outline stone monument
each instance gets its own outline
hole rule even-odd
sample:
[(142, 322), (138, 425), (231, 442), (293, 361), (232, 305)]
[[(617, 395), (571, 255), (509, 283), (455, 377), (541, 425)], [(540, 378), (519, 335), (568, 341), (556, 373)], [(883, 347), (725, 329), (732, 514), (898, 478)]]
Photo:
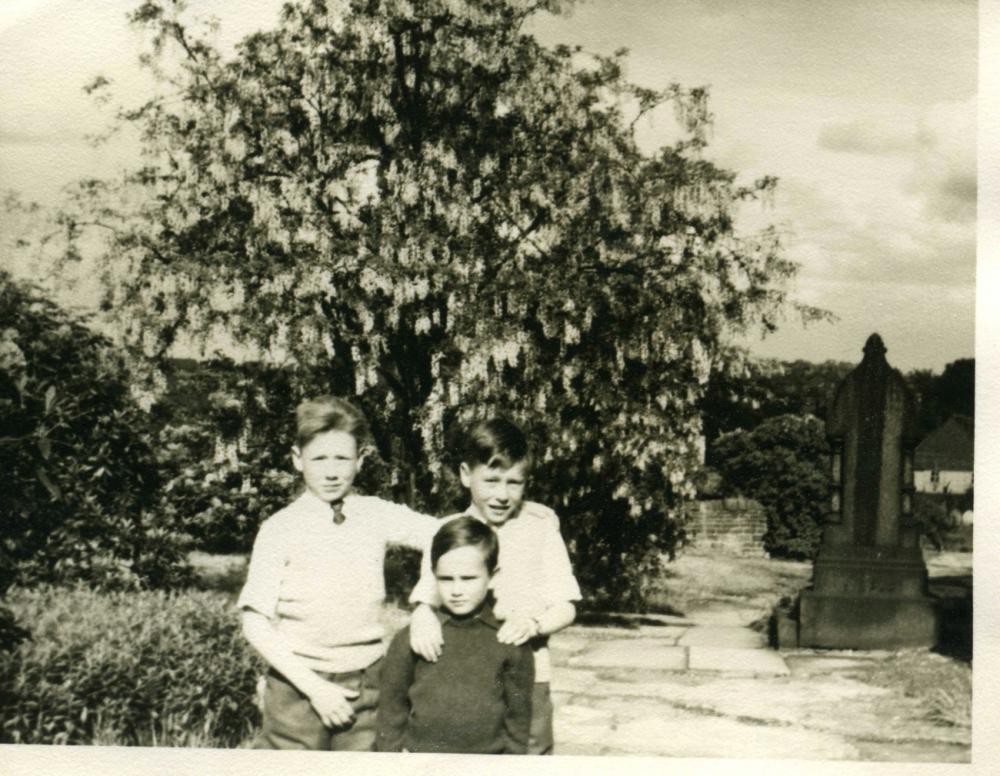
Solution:
[(827, 434), (831, 443), (832, 496), (830, 512), (814, 567), (812, 586), (800, 596), (798, 642), (803, 647), (858, 649), (886, 649), (935, 646), (938, 634), (938, 620), (934, 600), (928, 594), (927, 571), (919, 544), (919, 531), (913, 519), (913, 451), (916, 444), (916, 409), (913, 397), (901, 374), (887, 363), (882, 339), (875, 333), (865, 343), (863, 360), (839, 385), (827, 419)]

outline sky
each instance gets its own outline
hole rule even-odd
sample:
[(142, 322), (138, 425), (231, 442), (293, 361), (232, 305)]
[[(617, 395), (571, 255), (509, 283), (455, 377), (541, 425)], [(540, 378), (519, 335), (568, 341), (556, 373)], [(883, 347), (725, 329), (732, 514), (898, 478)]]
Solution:
[[(747, 230), (773, 223), (782, 229), (787, 256), (802, 265), (792, 290), (797, 300), (829, 310), (839, 320), (804, 327), (792, 317), (773, 336), (746, 341), (757, 355), (787, 359), (858, 361), (867, 335), (878, 331), (887, 345), (889, 362), (904, 370), (924, 368), (940, 371), (947, 362), (974, 355), (976, 251), (978, 9), (976, 3), (954, 0), (815, 3), (798, 0), (584, 0), (567, 16), (540, 18), (530, 29), (545, 43), (571, 43), (601, 54), (628, 47), (628, 76), (642, 85), (709, 86), (714, 124), (706, 156), (747, 182), (766, 174), (780, 178), (772, 206), (743, 208), (738, 224)], [(0, 9), (0, 190), (16, 189), (26, 199), (54, 205), (66, 183), (83, 176), (111, 175), (136, 158), (137, 146), (126, 137), (96, 150), (84, 138), (106, 127), (111, 110), (97, 108), (81, 88), (100, 73), (112, 79), (116, 102), (134, 105), (154, 86), (136, 66), (142, 40), (123, 18), (137, 0), (3, 0)], [(228, 47), (253, 30), (273, 25), (281, 0), (199, 0), (191, 5), (220, 19), (219, 43)], [(649, 151), (677, 136), (672, 114), (666, 110), (640, 125), (640, 144)], [(75, 293), (84, 302), (93, 295), (84, 280)], [(18, 268), (23, 275), (43, 271), (27, 264)]]

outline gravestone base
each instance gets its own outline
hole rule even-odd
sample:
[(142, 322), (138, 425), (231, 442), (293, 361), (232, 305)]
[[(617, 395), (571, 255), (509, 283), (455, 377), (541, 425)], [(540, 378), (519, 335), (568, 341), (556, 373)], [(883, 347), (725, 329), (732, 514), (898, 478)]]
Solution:
[(922, 559), (897, 556), (884, 559), (862, 558), (817, 558), (814, 570), (814, 587), (801, 592), (799, 613), (799, 646), (840, 649), (891, 649), (936, 646), (939, 634), (939, 619), (935, 600), (927, 594), (927, 571)]

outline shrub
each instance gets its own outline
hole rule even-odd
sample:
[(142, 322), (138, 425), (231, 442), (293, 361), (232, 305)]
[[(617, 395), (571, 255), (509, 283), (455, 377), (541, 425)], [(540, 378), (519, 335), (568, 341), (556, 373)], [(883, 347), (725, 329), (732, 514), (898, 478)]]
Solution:
[(764, 421), (751, 431), (739, 430), (720, 436), (714, 447), (713, 458), (727, 492), (741, 494), (759, 501), (767, 511), (768, 528), (764, 538), (766, 550), (773, 555), (801, 559), (813, 558), (820, 544), (822, 523), (828, 507), (830, 484), (827, 462), (829, 451), (822, 423), (813, 416), (781, 415)]
[(40, 744), (108, 744), (234, 747), (245, 741), (259, 721), (253, 700), (255, 679), (263, 668), (240, 634), (237, 615), (228, 596), (202, 591), (179, 594), (147, 591), (100, 594), (79, 588), (42, 587), (36, 590), (12, 589), (10, 604), (21, 621), (32, 623), (33, 638), (0, 659), (0, 742)]
[(76, 317), (47, 301), (39, 290), (0, 271), (0, 418), (0, 465), (4, 478), (4, 497), (0, 502), (0, 522), (3, 526), (3, 540), (0, 544), (0, 593), (15, 581), (23, 583), (80, 581), (108, 588), (179, 585), (186, 581), (183, 564), (186, 538), (151, 510), (159, 483), (148, 418), (131, 395), (129, 374), (123, 355)]
[(298, 478), (291, 472), (261, 467), (255, 457), (250, 460), (240, 460), (236, 466), (220, 466), (209, 459), (189, 466), (164, 487), (162, 510), (169, 518), (184, 525), (197, 549), (212, 553), (250, 552), (260, 522), (289, 503), (299, 489)]
[(922, 536), (936, 549), (967, 552), (972, 551), (972, 525), (961, 525), (961, 514), (972, 507), (973, 494), (971, 489), (963, 494), (918, 492), (914, 494), (913, 505), (915, 519)]

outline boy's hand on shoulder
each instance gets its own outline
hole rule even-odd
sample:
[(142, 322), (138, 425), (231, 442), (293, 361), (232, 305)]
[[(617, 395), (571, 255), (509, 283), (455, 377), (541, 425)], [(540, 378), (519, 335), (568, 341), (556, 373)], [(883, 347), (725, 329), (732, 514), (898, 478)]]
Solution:
[(324, 725), (331, 728), (345, 726), (351, 722), (354, 716), (354, 711), (348, 699), (358, 698), (358, 692), (330, 682), (319, 680), (316, 685), (308, 688), (307, 694), (311, 704)]
[(432, 607), (426, 604), (420, 604), (412, 613), (410, 623), (410, 646), (413, 652), (429, 662), (436, 662), (440, 656), (443, 645), (443, 638), (441, 625)]
[(497, 639), (502, 643), (518, 646), (539, 635), (540, 631), (537, 620), (526, 617), (512, 617), (503, 622), (497, 634)]

